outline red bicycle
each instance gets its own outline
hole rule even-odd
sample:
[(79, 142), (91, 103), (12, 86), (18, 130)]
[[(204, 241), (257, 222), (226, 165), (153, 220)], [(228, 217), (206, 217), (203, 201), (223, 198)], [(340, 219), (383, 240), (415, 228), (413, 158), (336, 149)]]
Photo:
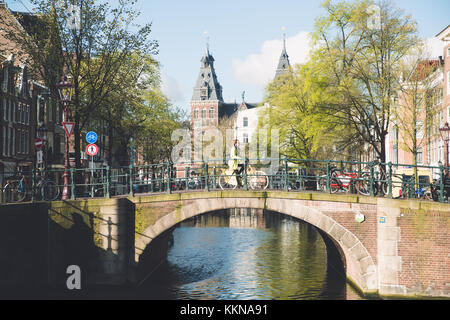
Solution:
[(356, 189), (357, 192), (361, 194), (366, 195), (370, 192), (370, 187), (365, 181), (358, 178), (358, 174), (354, 172), (336, 172), (336, 174), (330, 178), (330, 192), (333, 193), (339, 192), (339, 191), (348, 193)]

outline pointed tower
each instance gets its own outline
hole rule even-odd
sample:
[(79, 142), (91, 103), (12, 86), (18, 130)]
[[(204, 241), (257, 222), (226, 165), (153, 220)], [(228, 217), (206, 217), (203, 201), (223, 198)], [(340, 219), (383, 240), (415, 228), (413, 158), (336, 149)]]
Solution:
[(191, 122), (193, 128), (201, 126), (202, 127), (209, 127), (218, 125), (219, 104), (223, 103), (222, 88), (218, 81), (214, 67), (214, 59), (209, 50), (209, 45), (207, 41), (206, 51), (201, 60), (201, 64), (199, 73), (196, 84), (193, 90), (193, 95), (190, 103), (191, 107)]
[(290, 65), (289, 58), (289, 57), (286, 50), (286, 37), (284, 33), (283, 36), (283, 48), (276, 71), (275, 78), (285, 73)]

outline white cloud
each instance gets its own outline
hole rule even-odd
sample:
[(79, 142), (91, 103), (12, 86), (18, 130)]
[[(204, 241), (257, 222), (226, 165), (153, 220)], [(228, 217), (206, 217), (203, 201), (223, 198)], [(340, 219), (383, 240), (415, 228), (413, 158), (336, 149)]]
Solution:
[[(243, 60), (239, 59), (232, 59), (232, 65), (233, 73), (236, 79), (241, 83), (247, 85), (253, 85), (262, 88), (274, 77), (283, 45), (283, 39), (277, 39), (275, 40), (267, 40), (262, 45), (260, 53), (250, 54)], [(310, 49), (309, 36), (308, 32), (301, 31), (296, 35), (286, 39), (286, 47), (291, 65), (293, 65), (306, 62)]]
[(162, 72), (161, 77), (161, 89), (164, 94), (174, 103), (178, 102), (182, 102), (184, 99), (183, 91), (181, 86), (178, 81), (174, 78)]

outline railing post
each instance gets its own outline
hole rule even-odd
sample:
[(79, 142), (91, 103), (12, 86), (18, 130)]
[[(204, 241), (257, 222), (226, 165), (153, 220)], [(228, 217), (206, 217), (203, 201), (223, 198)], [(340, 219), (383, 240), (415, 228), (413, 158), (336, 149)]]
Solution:
[(440, 165), (440, 200), (439, 200), (441, 203), (444, 202), (444, 173), (444, 169), (443, 165)]
[(328, 193), (331, 193), (330, 180), (331, 182), (330, 171), (330, 160), (328, 159), (326, 163), (326, 181), (327, 179), (326, 189)]
[(299, 191), (303, 190), (303, 183), (302, 170), (302, 166), (299, 166), (297, 173), (297, 176), (296, 183), (298, 180), (299, 184)]
[(169, 195), (171, 192), (171, 173), (170, 162), (167, 162), (167, 186), (166, 191)]
[(288, 190), (288, 165), (287, 156), (285, 156), (284, 159), (284, 191), (287, 192)]
[(105, 193), (105, 197), (110, 198), (110, 168), (108, 164), (106, 167), (106, 176)]
[(189, 167), (185, 167), (185, 178), (186, 190), (189, 190)]
[(392, 199), (393, 198), (392, 189), (392, 164), (390, 161), (388, 164), (389, 169), (389, 173), (388, 188), (388, 197)]
[(248, 158), (244, 157), (244, 190), (248, 191), (248, 184), (247, 167), (247, 159)]
[(208, 174), (208, 162), (206, 161), (204, 161), (204, 171), (205, 185), (205, 189), (203, 190), (208, 191), (209, 191)]
[(74, 172), (74, 168), (70, 168), (71, 184), (71, 200), (75, 200), (76, 196), (75, 195), (75, 189)]
[(129, 194), (130, 196), (134, 196), (133, 183), (133, 165), (134, 164), (130, 163), (129, 168), (129, 186), (130, 190)]
[(374, 168), (373, 161), (371, 161), (369, 165), (370, 167), (370, 196), (374, 197), (374, 188), (373, 190), (374, 182)]
[[(34, 166), (31, 172), (31, 201), (34, 202), (35, 186), (35, 169)], [(26, 188), (25, 189), (26, 191)]]

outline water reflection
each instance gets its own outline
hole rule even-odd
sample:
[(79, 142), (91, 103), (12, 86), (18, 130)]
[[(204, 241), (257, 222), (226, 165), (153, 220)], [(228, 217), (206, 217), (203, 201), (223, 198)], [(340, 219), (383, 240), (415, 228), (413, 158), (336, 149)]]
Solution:
[(195, 217), (180, 224), (173, 232), (173, 247), (169, 250), (167, 261), (146, 282), (143, 286), (149, 298), (160, 299), (280, 299), (286, 300), (297, 299), (347, 299), (349, 289), (343, 277), (327, 264), (327, 252), (325, 243), (315, 227), (290, 217), (276, 213), (255, 209), (236, 209), (219, 211)]

